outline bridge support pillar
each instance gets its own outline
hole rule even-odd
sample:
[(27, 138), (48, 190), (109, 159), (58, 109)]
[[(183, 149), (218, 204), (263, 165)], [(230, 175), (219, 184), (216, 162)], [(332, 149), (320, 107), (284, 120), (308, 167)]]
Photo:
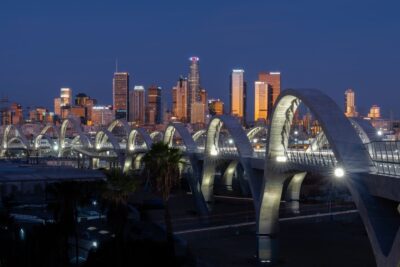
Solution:
[(301, 186), (307, 174), (306, 172), (302, 172), (294, 175), (291, 179), (288, 185), (286, 190), (285, 199), (291, 210), (294, 214), (296, 214), (300, 213), (300, 205), (299, 200), (300, 202), (300, 196)]
[(211, 205), (214, 200), (213, 190), (215, 174), (216, 165), (216, 161), (211, 159), (205, 158), (204, 160), (203, 171), (203, 175), (201, 183), (201, 191), (203, 195), (204, 199), (207, 204), (209, 209), (211, 209)]
[(283, 186), (285, 181), (288, 177), (288, 174), (275, 172), (267, 169), (264, 178), (264, 184), (265, 182), (264, 190), (261, 194), (261, 198), (257, 226), (257, 255), (260, 262), (265, 263), (273, 263), (278, 261), (278, 252), (279, 242), (278, 238), (279, 232), (279, 209), (282, 196)]
[[(380, 197), (373, 196), (371, 193), (371, 185), (367, 185), (366, 181), (371, 174), (365, 173), (351, 173), (345, 176), (345, 180), (362, 219), (369, 237), (373, 251), (375, 255), (376, 261), (378, 267), (388, 266), (393, 267), (400, 267), (400, 215), (398, 209), (398, 202)], [(381, 188), (388, 187), (382, 181), (381, 184), (378, 183)], [(379, 176), (375, 175), (373, 179), (379, 179)]]

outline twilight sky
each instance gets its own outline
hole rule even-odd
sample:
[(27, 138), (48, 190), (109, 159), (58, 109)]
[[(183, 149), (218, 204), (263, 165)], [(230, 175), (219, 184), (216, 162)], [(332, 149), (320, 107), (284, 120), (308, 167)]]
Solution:
[[(396, 0), (278, 0), (204, 0), (200, 1), (162, 0), (97, 1), (89, 0), (54, 1), (10, 0), (0, 0), (0, 94), (7, 94), (11, 100), (27, 106), (45, 106), (53, 110), (53, 98), (59, 95), (59, 87), (71, 87), (74, 93), (85, 92), (103, 104), (112, 104), (112, 76), (115, 69), (115, 59), (118, 58), (120, 69), (131, 73), (131, 86), (138, 84), (148, 86), (154, 83), (162, 86), (169, 93), (180, 74), (187, 75), (189, 68), (188, 56), (200, 56), (200, 72), (202, 85), (208, 90), (209, 96), (221, 98), (228, 104), (229, 74), (232, 68), (243, 68), (248, 85), (249, 99), (253, 101), (254, 83), (259, 71), (282, 71), (282, 88), (318, 88), (330, 95), (342, 106), (344, 92), (349, 86), (357, 92), (357, 106), (361, 112), (366, 112), (370, 105), (379, 104), (387, 115), (391, 109), (395, 116), (400, 118), (400, 88), (398, 79), (400, 71), (400, 1)], [(249, 101), (249, 114), (253, 114), (253, 102)]]

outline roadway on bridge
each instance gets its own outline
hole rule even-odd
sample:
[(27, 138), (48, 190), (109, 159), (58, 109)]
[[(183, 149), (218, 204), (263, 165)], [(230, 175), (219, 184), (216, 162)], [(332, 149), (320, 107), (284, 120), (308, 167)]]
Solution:
[[(281, 217), (280, 223), (281, 231), (282, 262), (278, 266), (375, 266), (373, 254), (363, 225), (352, 203), (332, 204), (332, 217), (329, 213), (329, 203), (310, 203), (301, 205), (301, 214), (292, 215), (286, 203), (281, 203)], [(177, 237), (186, 241), (199, 262), (198, 266), (210, 267), (229, 266), (257, 266), (254, 256), (256, 249), (254, 208), (251, 199), (230, 197), (216, 197), (216, 204), (207, 224), (203, 223), (193, 214), (190, 200), (191, 196), (179, 196), (172, 199), (172, 207), (174, 230)], [(310, 251), (310, 253), (302, 253), (298, 251)], [(162, 224), (164, 220), (160, 219), (158, 223)]]

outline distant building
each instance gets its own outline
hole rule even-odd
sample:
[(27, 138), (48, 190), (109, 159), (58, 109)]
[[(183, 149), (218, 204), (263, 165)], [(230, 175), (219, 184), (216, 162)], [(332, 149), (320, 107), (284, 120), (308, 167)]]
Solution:
[(192, 110), (192, 104), (196, 102), (200, 101), (200, 88), (201, 90), (200, 84), (199, 63), (199, 58), (194, 56), (189, 58), (190, 62), (191, 62), (190, 67), (190, 72), (188, 78), (188, 102), (187, 106), (188, 112), (187, 111), (188, 116), (191, 114)]
[(22, 106), (16, 103), (12, 103), (9, 107), (5, 107), (5, 108), (1, 110), (1, 116), (2, 122), (1, 120), (2, 125), (6, 125), (13, 124), (13, 125), (22, 124), (23, 122), (23, 115)]
[(114, 119), (114, 113), (111, 107), (112, 106), (94, 106), (92, 110), (92, 125), (97, 126), (102, 126), (109, 125)]
[(145, 122), (145, 90), (144, 86), (139, 85), (134, 87), (134, 89), (130, 91), (130, 97), (129, 95), (130, 101), (129, 99), (130, 103), (129, 109), (130, 107), (130, 112), (129, 117), (131, 122), (133, 122), (137, 125), (143, 125)]
[(380, 107), (376, 105), (374, 105), (370, 108), (370, 112), (368, 114), (368, 118), (373, 119), (380, 119), (381, 117), (380, 111)]
[(189, 117), (188, 114), (188, 80), (185, 78), (181, 77), (178, 81), (176, 86), (174, 86), (172, 90), (173, 94), (173, 108), (172, 112), (174, 117), (179, 121), (184, 122), (188, 122)]
[(146, 117), (146, 124), (154, 125), (157, 124), (162, 124), (162, 115), (161, 94), (161, 87), (159, 87), (152, 85), (154, 86), (149, 87), (147, 91), (147, 96)]
[(29, 121), (32, 122), (37, 122), (42, 123), (53, 122), (53, 118), (52, 114), (48, 112), (48, 110), (42, 107), (38, 107), (34, 109), (29, 111)]
[(80, 93), (76, 95), (75, 100), (75, 106), (71, 107), (71, 115), (75, 116), (80, 118), (82, 123), (85, 124), (91, 124), (93, 107), (97, 104), (96, 100), (91, 98), (85, 94), (84, 93)]
[(240, 69), (233, 69), (230, 78), (230, 109), (231, 107), (230, 114), (236, 117), (243, 123), (245, 123), (246, 117), (246, 83), (244, 80), (244, 70)]
[(60, 97), (61, 101), (60, 105), (63, 106), (71, 106), (72, 104), (72, 89), (70, 88), (61, 88)]
[(129, 112), (128, 114), (129, 108), (129, 73), (125, 72), (116, 72), (114, 73), (113, 82), (113, 107), (116, 119), (124, 119), (128, 121), (129, 121)]
[(259, 73), (259, 78), (258, 80), (262, 82), (266, 82), (268, 85), (268, 101), (267, 106), (268, 110), (267, 114), (267, 118), (269, 121), (271, 114), (272, 116), (272, 110), (275, 103), (280, 94), (281, 90), (281, 73), (279, 72), (261, 72), (263, 73)]
[(54, 101), (54, 112), (57, 116), (61, 117), (61, 98), (55, 98)]
[(192, 112), (191, 123), (196, 124), (205, 124), (205, 118), (206, 106), (201, 102), (194, 102), (192, 105)]
[(60, 118), (65, 119), (70, 114), (70, 110), (72, 105), (72, 89), (70, 88), (61, 88), (60, 91), (60, 97), (54, 99), (54, 113), (60, 117)]
[(354, 117), (358, 117), (358, 112), (356, 111), (355, 100), (355, 94), (353, 90), (351, 89), (349, 89), (345, 91), (345, 116), (350, 118)]
[(219, 99), (210, 99), (209, 101), (208, 99), (208, 104), (209, 114), (212, 116), (219, 115), (223, 115), (224, 113), (224, 102), (223, 102)]
[(268, 83), (264, 81), (256, 81), (255, 84), (255, 91), (254, 98), (255, 96), (254, 107), (254, 120), (257, 121), (266, 121), (268, 116)]

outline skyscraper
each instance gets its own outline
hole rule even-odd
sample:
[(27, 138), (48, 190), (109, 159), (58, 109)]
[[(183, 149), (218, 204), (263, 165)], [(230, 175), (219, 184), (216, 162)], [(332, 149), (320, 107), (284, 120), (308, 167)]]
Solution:
[(272, 115), (272, 110), (275, 103), (280, 94), (281, 90), (281, 76), (280, 72), (261, 72), (263, 73), (259, 73), (259, 81), (268, 83), (268, 99), (267, 108), (268, 110), (267, 115), (267, 119), (270, 119), (271, 113)]
[(70, 88), (61, 88), (60, 93), (61, 103), (61, 107), (66, 106), (71, 106), (72, 104), (72, 89)]
[(268, 109), (268, 85), (266, 82), (262, 81), (256, 81), (255, 84), (255, 89), (254, 116), (254, 120), (256, 121), (261, 120), (266, 121), (267, 117)]
[(231, 115), (239, 118), (242, 123), (245, 123), (246, 117), (246, 83), (244, 80), (244, 70), (240, 69), (233, 69), (230, 78), (230, 101)]
[(130, 91), (130, 113), (129, 117), (131, 122), (135, 122), (138, 125), (143, 125), (145, 122), (145, 90), (143, 86), (139, 85), (134, 87), (134, 89)]
[(188, 81), (186, 78), (180, 77), (175, 87), (173, 87), (173, 95), (175, 95), (175, 104), (173, 108), (173, 116), (178, 120), (184, 122), (188, 122), (189, 117), (188, 114)]
[(353, 90), (351, 89), (349, 89), (345, 91), (345, 113), (346, 117), (356, 117), (358, 116), (358, 112), (356, 111), (355, 100), (355, 94)]
[(374, 105), (370, 108), (370, 112), (368, 114), (368, 118), (373, 119), (380, 119), (381, 116), (380, 111), (380, 107), (376, 105)]
[(209, 114), (212, 116), (219, 115), (223, 115), (224, 113), (224, 103), (219, 99), (210, 99), (209, 101), (208, 99), (208, 104)]
[[(190, 57), (189, 59), (191, 63), (190, 67), (190, 71), (188, 81), (188, 102), (187, 106), (188, 111), (187, 113), (190, 118), (190, 123), (205, 123), (205, 112), (207, 103), (206, 102), (206, 94), (205, 90), (201, 88), (200, 82), (199, 67), (199, 57)], [(194, 104), (196, 107), (196, 109), (193, 108)], [(200, 107), (202, 103), (203, 107)]]
[(162, 117), (161, 96), (161, 87), (158, 87), (154, 85), (150, 87), (149, 87), (147, 91), (147, 96), (146, 117), (146, 123), (152, 125), (157, 124), (161, 124), (162, 122)]
[(118, 119), (124, 119), (128, 121), (129, 121), (129, 112), (128, 114), (129, 108), (129, 73), (125, 72), (116, 72), (114, 73), (113, 82), (113, 107), (115, 114), (115, 118)]
[(200, 83), (199, 66), (198, 61), (199, 63), (199, 58), (197, 57), (190, 57), (189, 59), (191, 63), (190, 67), (190, 71), (188, 81), (189, 85), (188, 100), (189, 100), (188, 107), (188, 114), (191, 114), (191, 104), (197, 101), (200, 101)]

